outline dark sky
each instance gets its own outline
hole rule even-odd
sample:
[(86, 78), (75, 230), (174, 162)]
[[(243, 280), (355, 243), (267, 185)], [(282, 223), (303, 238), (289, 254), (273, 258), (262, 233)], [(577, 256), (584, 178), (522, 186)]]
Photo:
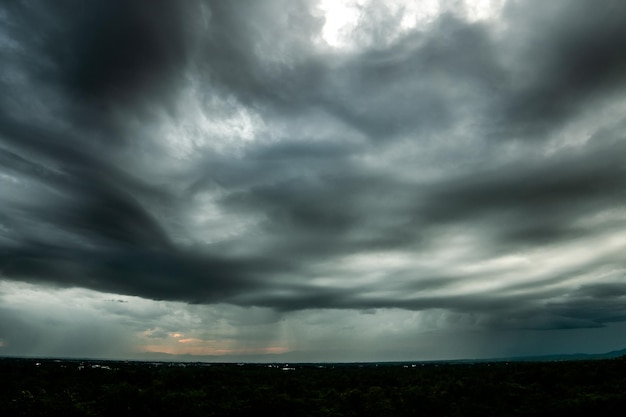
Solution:
[(92, 0), (10, 0), (0, 6), (0, 354), (124, 358), (191, 355), (218, 360), (393, 360), (500, 356), (560, 352), (595, 352), (626, 348), (626, 2), (607, 0), (522, 1), (518, 0), (319, 0)]

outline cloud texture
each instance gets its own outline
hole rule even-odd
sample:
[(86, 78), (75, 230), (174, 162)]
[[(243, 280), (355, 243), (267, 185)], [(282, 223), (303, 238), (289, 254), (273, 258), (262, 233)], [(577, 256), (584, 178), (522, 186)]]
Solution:
[(468, 321), (468, 327), (494, 331), (598, 328), (626, 320), (626, 211), (625, 118), (626, 100), (626, 5), (613, 1), (426, 1), (417, 6), (402, 2), (348, 1), (337, 4), (304, 0), (230, 1), (13, 1), (0, 5), (0, 260), (3, 280), (64, 288), (80, 288), (147, 299), (233, 308), (258, 308), (295, 317), (308, 312), (337, 310), (347, 315), (382, 309), (407, 313), (441, 311)]

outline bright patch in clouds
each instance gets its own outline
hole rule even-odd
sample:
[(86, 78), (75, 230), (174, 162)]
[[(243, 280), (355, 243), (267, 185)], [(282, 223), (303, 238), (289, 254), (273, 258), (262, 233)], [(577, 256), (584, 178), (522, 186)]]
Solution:
[(508, 0), (464, 0), (465, 14), (466, 18), (471, 22), (497, 19)]
[(202, 87), (191, 80), (178, 98), (178, 107), (175, 114), (162, 114), (162, 125), (157, 137), (164, 139), (164, 143), (167, 147), (167, 154), (185, 162), (199, 158), (209, 152), (237, 153), (242, 151), (250, 142), (258, 138), (264, 126), (260, 117), (253, 110), (243, 106), (233, 97), (228, 98), (220, 97), (218, 93), (211, 94), (201, 93)]
[(328, 45), (334, 48), (351, 50), (383, 43), (387, 44), (395, 40), (404, 33), (414, 30), (427, 30), (432, 23), (444, 13), (450, 13), (469, 22), (478, 22), (498, 19), (507, 0), (464, 0), (451, 4), (446, 0), (425, 0), (415, 1), (393, 0), (321, 0), (318, 7), (325, 21), (322, 29), (321, 38)]

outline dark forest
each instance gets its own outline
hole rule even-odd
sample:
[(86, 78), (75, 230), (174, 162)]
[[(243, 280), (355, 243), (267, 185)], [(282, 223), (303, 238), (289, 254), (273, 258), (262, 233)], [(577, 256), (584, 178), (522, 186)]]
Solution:
[(425, 363), (311, 364), (227, 364), (17, 359), (0, 359), (0, 416), (154, 416), (167, 415), (190, 416), (523, 416), (585, 416), (590, 415), (621, 416), (626, 404), (626, 356), (617, 359), (551, 362)]

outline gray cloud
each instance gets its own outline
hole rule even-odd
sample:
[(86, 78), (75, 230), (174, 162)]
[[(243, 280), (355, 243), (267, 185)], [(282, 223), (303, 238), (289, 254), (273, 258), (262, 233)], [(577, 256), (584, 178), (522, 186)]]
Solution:
[(599, 4), (588, 1), (576, 1), (572, 3), (555, 1), (550, 14), (529, 4), (511, 3), (510, 12), (512, 18), (521, 20), (520, 38), (515, 40), (521, 53), (518, 62), (521, 75), (520, 89), (513, 89), (514, 96), (509, 98), (504, 108), (504, 122), (506, 127), (530, 132), (529, 139), (540, 139), (543, 131), (574, 117), (584, 108), (596, 105), (605, 96), (624, 86), (624, 62), (621, 52), (626, 41), (626, 35), (620, 23), (626, 11), (622, 5), (609, 2)]
[(354, 35), (360, 48), (334, 49), (320, 39), (325, 22), (315, 1), (248, 2), (159, 0), (157, 5), (137, 1), (63, 2), (14, 1), (0, 9), (0, 55), (5, 63), (0, 74), (0, 186), (0, 270), (4, 278), (187, 303), (267, 307), (285, 315), (302, 310), (401, 309), (411, 311), (443, 310), (477, 318), (474, 324), (486, 328), (593, 328), (624, 320), (620, 288), (624, 275), (624, 165), (623, 106), (626, 31), (620, 23), (626, 8), (617, 2), (562, 1), (540, 8), (509, 1), (498, 20), (474, 21), (449, 11), (428, 24), (388, 37), (397, 21), (390, 8), (379, 22), (367, 13)]

